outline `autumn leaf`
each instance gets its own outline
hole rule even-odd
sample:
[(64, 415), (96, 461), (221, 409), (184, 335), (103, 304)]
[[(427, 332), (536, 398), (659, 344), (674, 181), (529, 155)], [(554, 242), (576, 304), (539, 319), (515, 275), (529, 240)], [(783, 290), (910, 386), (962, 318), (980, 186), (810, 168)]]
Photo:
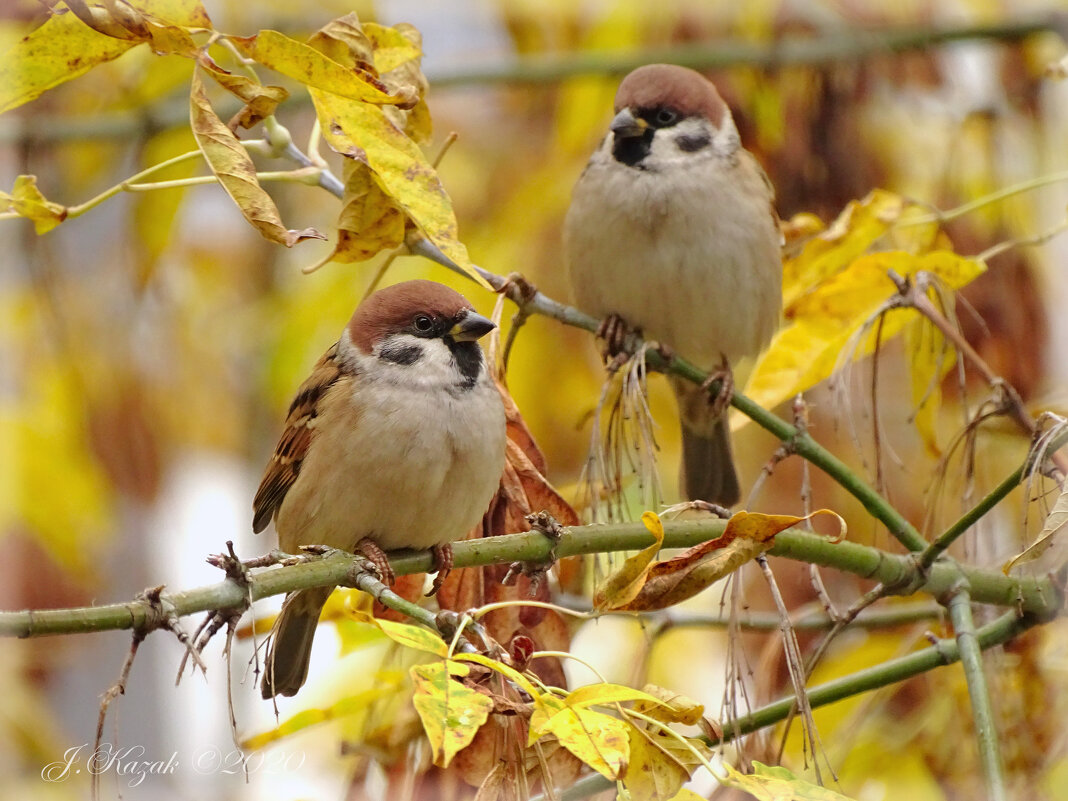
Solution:
[[(186, 47), (187, 34), (182, 28), (211, 28), (211, 21), (199, 0), (139, 0), (137, 11), (124, 3), (121, 7), (127, 16), (126, 22), (132, 30), (102, 6), (89, 6), (83, 1), (68, 4), (70, 12), (55, 10), (43, 24), (13, 46), (0, 59), (0, 113), (33, 100), (44, 92), (81, 75), (98, 65), (115, 59), (139, 43), (155, 41), (153, 46), (161, 52), (175, 52)], [(92, 20), (93, 25), (86, 24), (85, 19)]]
[(576, 757), (613, 782), (620, 777), (628, 761), (629, 753), (628, 723), (602, 713), (583, 708), (568, 707), (562, 699), (556, 698), (546, 693), (535, 700), (535, 710), (531, 722), (530, 744), (546, 734), (554, 735), (562, 745)]
[(728, 776), (719, 778), (722, 785), (739, 789), (750, 794), (758, 801), (851, 801), (848, 797), (828, 788), (817, 785), (797, 777), (786, 768), (766, 765), (753, 761), (753, 774), (743, 774), (724, 763)]
[[(430, 241), (475, 280), (485, 285), (473, 268), (465, 248), (458, 240), (456, 222), (451, 203), (436, 172), (417, 145), (378, 106), (357, 102), (313, 88), (310, 91), (325, 139), (333, 149), (344, 156), (365, 163), (374, 174), (377, 184)], [(362, 250), (358, 231), (348, 240)]]
[(289, 96), (287, 90), (279, 86), (265, 86), (248, 77), (227, 71), (214, 62), (207, 54), (202, 52), (198, 57), (198, 64), (205, 69), (212, 78), (224, 88), (242, 100), (245, 105), (227, 124), (231, 130), (241, 127), (248, 129), (259, 123), (265, 118), (274, 114), (275, 108)]
[(385, 670), (375, 674), (375, 688), (343, 697), (326, 708), (315, 708), (302, 710), (273, 728), (261, 733), (246, 738), (241, 741), (241, 747), (250, 750), (257, 750), (313, 726), (365, 712), (373, 703), (380, 699), (394, 697), (404, 687), (402, 672)]
[(331, 261), (346, 263), (370, 259), (382, 251), (397, 247), (404, 242), (406, 219), (405, 214), (380, 185), (373, 171), (363, 162), (353, 159), (345, 159), (343, 166), (344, 188), (341, 211), (338, 220), (338, 239), (333, 251), (319, 262), (304, 268), (304, 272), (311, 272)]
[[(817, 235), (809, 239), (797, 258), (787, 260), (784, 265), (783, 286), (783, 306), (788, 309), (804, 294), (821, 285), (825, 280), (843, 272), (889, 231), (891, 225), (899, 219), (907, 203), (898, 195), (881, 190), (874, 190), (862, 200), (850, 202), (832, 224)], [(788, 229), (787, 233), (797, 236), (815, 231), (816, 221), (804, 217), (796, 222), (799, 232)]]
[(1063, 488), (1052, 510), (1048, 516), (1036, 541), (1021, 553), (1009, 560), (1003, 567), (1003, 571), (1007, 574), (1015, 567), (1041, 560), (1042, 569), (1031, 571), (1036, 575), (1059, 570), (1068, 560), (1068, 542), (1065, 537), (1065, 530), (1068, 525), (1068, 488)]
[(652, 703), (644, 700), (638, 700), (634, 707), (635, 710), (664, 723), (682, 723), (686, 725), (695, 725), (702, 719), (704, 712), (704, 705), (686, 696), (653, 684), (648, 684), (642, 689), (645, 694), (656, 700)]
[(642, 514), (641, 521), (654, 538), (654, 542), (638, 553), (628, 557), (622, 566), (610, 576), (597, 590), (594, 597), (594, 606), (598, 609), (612, 609), (624, 607), (641, 591), (652, 563), (662, 544), (664, 536), (663, 526), (657, 514), (648, 510)]
[[(771, 408), (829, 377), (840, 362), (847, 345), (854, 344), (852, 356), (858, 358), (872, 353), (875, 343), (874, 329), (853, 343), (862, 328), (888, 300), (898, 294), (898, 288), (888, 275), (891, 270), (906, 278), (925, 271), (950, 290), (963, 287), (986, 269), (980, 262), (946, 251), (937, 251), (916, 255), (901, 250), (860, 256), (810, 290), (800, 295), (787, 306), (788, 323), (777, 333), (769, 347), (754, 367), (746, 387), (746, 395), (762, 406)], [(889, 340), (917, 320), (916, 313), (899, 309), (885, 316), (880, 333), (883, 341)]]
[(0, 191), (0, 207), (15, 212), (21, 216), (33, 221), (36, 233), (40, 235), (50, 231), (66, 219), (68, 212), (67, 208), (61, 205), (47, 200), (36, 185), (36, 177), (32, 175), (19, 175), (15, 181), (11, 195)]
[(446, 768), (455, 754), (471, 743), (479, 729), (486, 721), (493, 708), (493, 701), (486, 695), (469, 688), (452, 676), (465, 676), (470, 670), (465, 664), (449, 660), (411, 667), (411, 674), (415, 687), (413, 702), (432, 747), (435, 763)]
[(313, 90), (360, 103), (412, 105), (417, 99), (410, 94), (402, 93), (395, 95), (388, 93), (374, 75), (364, 71), (352, 69), (334, 60), (310, 45), (291, 38), (277, 31), (262, 30), (252, 37), (234, 37), (230, 39), (243, 55), (299, 82)]
[(357, 610), (347, 610), (348, 616), (354, 620), (377, 626), (388, 638), (403, 646), (430, 653), (440, 657), (445, 657), (448, 653), (448, 647), (439, 635), (420, 626), (377, 618), (365, 612)]
[(287, 230), (282, 223), (276, 205), (257, 180), (255, 166), (239, 140), (219, 118), (209, 102), (198, 72), (194, 72), (191, 93), (191, 125), (194, 136), (212, 171), (248, 221), (267, 239), (290, 247), (300, 241), (310, 238), (325, 239), (316, 229)]
[(649, 568), (639, 592), (627, 603), (614, 608), (627, 611), (644, 611), (672, 606), (691, 597), (771, 548), (775, 535), (817, 515), (831, 515), (839, 522), (840, 536), (845, 534), (845, 521), (831, 510), (822, 509), (804, 517), (762, 514), (743, 511), (737, 513), (728, 521), (724, 534), (713, 540), (697, 545), (668, 560), (656, 563)]
[(695, 768), (702, 763), (699, 755), (707, 760), (711, 755), (710, 749), (700, 740), (686, 738), (685, 745), (667, 733), (646, 730), (631, 724), (628, 728), (629, 736), (629, 759), (622, 782), (634, 799), (648, 799), (652, 801), (670, 801), (677, 798), (683, 784), (690, 779)]

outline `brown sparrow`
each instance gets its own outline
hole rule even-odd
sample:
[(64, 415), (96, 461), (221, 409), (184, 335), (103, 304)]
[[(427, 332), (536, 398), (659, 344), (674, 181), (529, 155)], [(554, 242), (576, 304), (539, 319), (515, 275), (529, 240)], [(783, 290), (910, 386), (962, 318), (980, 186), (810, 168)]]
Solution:
[[(289, 411), (284, 430), (254, 500), (254, 532), (260, 532), (274, 519), (282, 550), (293, 553), (302, 545), (322, 545), (347, 550), (435, 549), (439, 569), (452, 564), (447, 544), (462, 537), (480, 521), (499, 485), (505, 462), (505, 415), (502, 400), (492, 380), (476, 340), (494, 328), (493, 322), (474, 312), (464, 297), (441, 284), (417, 279), (372, 293), (356, 310), (337, 343), (328, 350), (299, 389)], [(331, 588), (301, 590), (287, 596), (268, 651), (262, 687), (263, 698), (295, 694), (306, 680), (310, 651), (319, 615)]]
[[(575, 187), (565, 223), (564, 241), (571, 284), (577, 306), (596, 317), (617, 316), (706, 370), (758, 354), (776, 330), (781, 309), (781, 237), (773, 204), (773, 190), (758, 162), (742, 147), (729, 110), (710, 81), (691, 69), (657, 63), (639, 68), (625, 77), (616, 93), (614, 119)], [(739, 485), (731, 454), (724, 404), (710, 404), (705, 390), (680, 379), (672, 379), (682, 422), (682, 485), (688, 499), (701, 499), (729, 506), (740, 498)]]

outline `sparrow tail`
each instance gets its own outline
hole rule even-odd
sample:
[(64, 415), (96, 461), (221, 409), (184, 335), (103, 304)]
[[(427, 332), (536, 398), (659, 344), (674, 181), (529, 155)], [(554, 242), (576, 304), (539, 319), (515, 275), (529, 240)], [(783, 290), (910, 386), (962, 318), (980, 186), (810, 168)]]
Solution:
[(265, 670), (261, 685), (262, 698), (268, 699), (275, 695), (292, 696), (301, 688), (307, 677), (311, 649), (321, 610), (331, 592), (331, 588), (318, 588), (291, 593), (286, 599), (275, 625), (265, 661)]
[(682, 452), (681, 483), (687, 500), (703, 500), (729, 507), (737, 503), (740, 497), (740, 488), (731, 452), (730, 437), (727, 420), (725, 415), (715, 423), (709, 436), (695, 432), (683, 424), (682, 433)]

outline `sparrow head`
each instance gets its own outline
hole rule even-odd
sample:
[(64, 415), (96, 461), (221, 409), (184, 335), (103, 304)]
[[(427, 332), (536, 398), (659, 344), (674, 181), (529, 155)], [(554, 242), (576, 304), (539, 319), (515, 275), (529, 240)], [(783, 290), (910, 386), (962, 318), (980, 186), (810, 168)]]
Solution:
[(615, 98), (616, 115), (610, 126), (609, 146), (615, 159), (625, 165), (639, 169), (656, 171), (674, 162), (692, 163), (692, 159), (701, 155), (733, 159), (741, 143), (729, 110), (712, 83), (694, 70), (674, 65), (653, 64), (641, 67), (628, 74), (621, 83)]
[(465, 389), (472, 388), (483, 371), (484, 363), (477, 340), (496, 327), (494, 323), (476, 312), (462, 295), (443, 285), (427, 280), (413, 280), (376, 291), (357, 308), (346, 329), (349, 342), (363, 354), (377, 359), (384, 374), (410, 381), (412, 370), (405, 371), (410, 375), (401, 376), (398, 371), (418, 365), (419, 383), (440, 383)]

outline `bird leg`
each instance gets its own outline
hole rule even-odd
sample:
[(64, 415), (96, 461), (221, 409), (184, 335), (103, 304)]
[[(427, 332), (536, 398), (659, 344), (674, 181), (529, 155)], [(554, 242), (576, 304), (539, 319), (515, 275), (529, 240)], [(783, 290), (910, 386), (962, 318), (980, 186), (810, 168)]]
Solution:
[(375, 541), (368, 537), (364, 537), (355, 545), (354, 552), (365, 557), (375, 568), (383, 582), (390, 586), (394, 584), (396, 577), (394, 572), (385, 553)]
[(705, 381), (701, 384), (701, 388), (707, 392), (713, 383), (721, 382), (718, 392), (710, 398), (710, 402), (713, 414), (717, 417), (721, 416), (730, 404), (734, 394), (735, 387), (733, 375), (725, 355), (718, 368), (709, 374)]
[(640, 330), (632, 328), (623, 318), (615, 314), (610, 314), (602, 320), (595, 335), (604, 341), (603, 358), (610, 372), (617, 370), (626, 360), (630, 355), (626, 347), (628, 338), (633, 334), (640, 335)]
[(430, 590), (425, 597), (434, 596), (440, 589), (453, 566), (453, 555), (451, 543), (443, 543), (435, 546), (431, 549), (434, 567), (437, 572)]

